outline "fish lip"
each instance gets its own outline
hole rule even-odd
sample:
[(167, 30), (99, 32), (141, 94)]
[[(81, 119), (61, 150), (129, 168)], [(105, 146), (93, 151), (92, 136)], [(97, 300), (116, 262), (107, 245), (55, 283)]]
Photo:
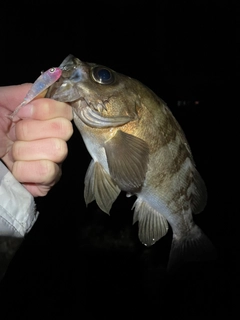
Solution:
[(71, 54), (69, 54), (62, 62), (59, 67), (61, 69), (65, 71), (67, 71), (71, 68), (76, 68), (76, 65), (75, 67), (73, 60), (74, 62), (75, 56)]

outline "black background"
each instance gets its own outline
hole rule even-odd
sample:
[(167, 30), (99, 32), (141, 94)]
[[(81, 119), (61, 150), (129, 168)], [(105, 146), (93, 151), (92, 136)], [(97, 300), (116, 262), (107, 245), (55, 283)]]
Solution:
[(132, 205), (134, 200), (121, 194), (113, 206), (110, 217), (98, 209), (94, 202), (86, 208), (83, 197), (83, 184), (90, 157), (76, 128), (73, 136), (68, 143), (69, 154), (63, 165), (63, 175), (60, 182), (43, 198), (35, 199), (41, 215), (13, 260), (4, 279), (0, 285), (1, 307), (6, 313), (2, 319), (11, 319), (15, 316), (56, 318), (61, 317), (71, 319), (83, 316), (109, 318), (128, 316), (186, 317), (190, 316), (196, 319), (204, 317), (231, 316), (237, 308), (239, 287), (238, 238), (238, 165), (236, 156), (237, 142), (234, 120), (237, 116), (235, 104), (231, 102), (235, 90), (227, 90), (236, 74), (236, 67), (233, 47), (235, 19), (234, 9), (229, 1), (97, 1), (78, 1), (54, 2), (41, 0), (37, 2), (22, 1), (19, 5), (4, 3), (1, 14), (1, 68), (0, 85), (8, 85), (34, 81), (42, 71), (59, 64), (70, 52), (83, 61), (99, 63), (143, 82), (165, 100), (184, 130), (191, 147), (197, 167), (206, 183), (209, 197), (206, 210), (194, 219), (213, 242), (218, 252), (218, 258), (210, 262), (187, 264), (176, 275), (166, 275), (166, 268), (171, 242), (171, 231), (151, 248), (145, 248), (137, 239), (137, 225), (132, 226)]

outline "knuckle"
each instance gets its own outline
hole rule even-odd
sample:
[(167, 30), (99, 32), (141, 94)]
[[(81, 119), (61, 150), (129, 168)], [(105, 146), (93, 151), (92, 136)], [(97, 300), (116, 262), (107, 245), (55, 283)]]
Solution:
[(22, 173), (21, 166), (21, 162), (17, 161), (15, 161), (13, 165), (12, 172), (12, 173), (17, 180), (21, 182), (21, 177), (22, 179), (21, 174)]
[(33, 117), (37, 119), (43, 119), (48, 118), (51, 113), (51, 106), (48, 99), (43, 98), (41, 99), (37, 99), (32, 102), (33, 106), (34, 104), (33, 113)]
[(46, 179), (45, 178), (45, 183), (50, 184), (48, 185), (52, 185), (54, 184), (59, 180), (61, 175), (61, 171), (56, 163), (52, 162), (49, 161), (47, 175), (45, 175)]
[(42, 181), (40, 182), (44, 182), (48, 183), (50, 181), (54, 180), (54, 178), (56, 174), (56, 169), (55, 165), (52, 161), (46, 160), (40, 160), (37, 167), (37, 173), (36, 173), (40, 178), (41, 176)]
[(66, 141), (69, 140), (73, 133), (73, 127), (72, 123), (68, 120), (66, 120), (65, 135), (65, 139)]
[(52, 139), (52, 149), (53, 161), (58, 162), (56, 163), (63, 161), (67, 155), (68, 151), (66, 142), (64, 140), (60, 139)]
[(24, 183), (28, 183), (41, 184), (47, 186), (51, 186), (53, 185), (60, 179), (61, 175), (61, 170), (59, 166), (55, 163), (49, 160), (39, 160), (37, 161), (32, 161), (28, 162), (24, 161), (15, 161), (14, 163), (12, 172), (16, 179), (20, 182)]
[(22, 148), (21, 147), (21, 143), (17, 141), (12, 145), (12, 156), (15, 161), (20, 159), (21, 157), (21, 152)]
[(19, 121), (16, 125), (16, 129), (15, 129), (16, 134), (16, 138), (20, 140), (27, 140), (29, 133), (29, 121), (27, 120), (21, 120), (23, 121)]
[(72, 107), (68, 104), (65, 104), (66, 108), (66, 116), (69, 121), (71, 121), (73, 118), (73, 111)]
[(65, 118), (57, 118), (51, 122), (51, 130), (53, 130), (53, 132), (56, 132), (56, 135), (61, 138), (65, 140), (68, 140), (71, 136), (73, 132), (73, 127), (71, 122)]
[(47, 119), (53, 115), (56, 111), (58, 106), (61, 102), (59, 102), (55, 100), (47, 98), (41, 98), (33, 101), (32, 104), (35, 106), (34, 111), (36, 116), (37, 114), (37, 118), (43, 119)]

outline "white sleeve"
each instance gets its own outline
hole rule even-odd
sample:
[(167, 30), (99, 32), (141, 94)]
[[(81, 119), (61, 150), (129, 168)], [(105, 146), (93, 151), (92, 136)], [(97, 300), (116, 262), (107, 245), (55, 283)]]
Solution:
[(25, 234), (29, 232), (36, 220), (38, 215), (33, 197), (12, 175), (0, 160), (0, 281), (3, 277), (9, 264), (22, 241)]
[(0, 160), (0, 236), (20, 237), (24, 237), (25, 234), (30, 231), (37, 218), (38, 214), (36, 211), (34, 199), (32, 195), (18, 182), (8, 170)]

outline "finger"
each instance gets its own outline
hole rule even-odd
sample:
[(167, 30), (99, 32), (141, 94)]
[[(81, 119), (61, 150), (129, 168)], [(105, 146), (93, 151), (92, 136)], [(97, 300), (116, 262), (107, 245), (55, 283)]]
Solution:
[[(53, 185), (57, 183), (60, 178), (61, 174), (60, 174), (58, 179), (51, 184), (52, 185), (48, 184), (47, 185), (43, 184), (27, 183), (25, 183), (23, 184), (26, 189), (34, 196), (32, 197), (41, 197), (46, 196), (49, 191)], [(61, 171), (59, 168), (59, 172), (61, 173)]]
[(73, 127), (71, 122), (65, 118), (61, 117), (62, 118), (56, 118), (48, 120), (42, 121), (39, 120), (25, 119), (16, 123), (15, 128), (15, 136), (16, 140), (28, 141), (47, 138), (52, 137), (59, 138), (66, 141), (72, 136), (73, 132)]
[(15, 161), (27, 161), (42, 160), (46, 159), (58, 163), (62, 162), (66, 157), (68, 152), (67, 145), (65, 141), (61, 139), (55, 138), (47, 138), (49, 139), (44, 139), (32, 141), (17, 141), (13, 144), (12, 149), (12, 156)]
[(24, 118), (30, 118), (38, 120), (43, 120), (56, 118), (60, 117), (64, 117), (69, 120), (71, 121), (73, 118), (73, 114), (72, 107), (66, 103), (47, 98), (42, 98), (31, 101), (31, 103), (21, 108), (18, 113), (18, 116), (23, 119)]
[(38, 160), (36, 161), (17, 161), (14, 163), (12, 173), (17, 180), (22, 183), (35, 184), (41, 184), (47, 186), (51, 186), (57, 182), (60, 178), (61, 174), (61, 168), (55, 163), (51, 161), (47, 160)]

